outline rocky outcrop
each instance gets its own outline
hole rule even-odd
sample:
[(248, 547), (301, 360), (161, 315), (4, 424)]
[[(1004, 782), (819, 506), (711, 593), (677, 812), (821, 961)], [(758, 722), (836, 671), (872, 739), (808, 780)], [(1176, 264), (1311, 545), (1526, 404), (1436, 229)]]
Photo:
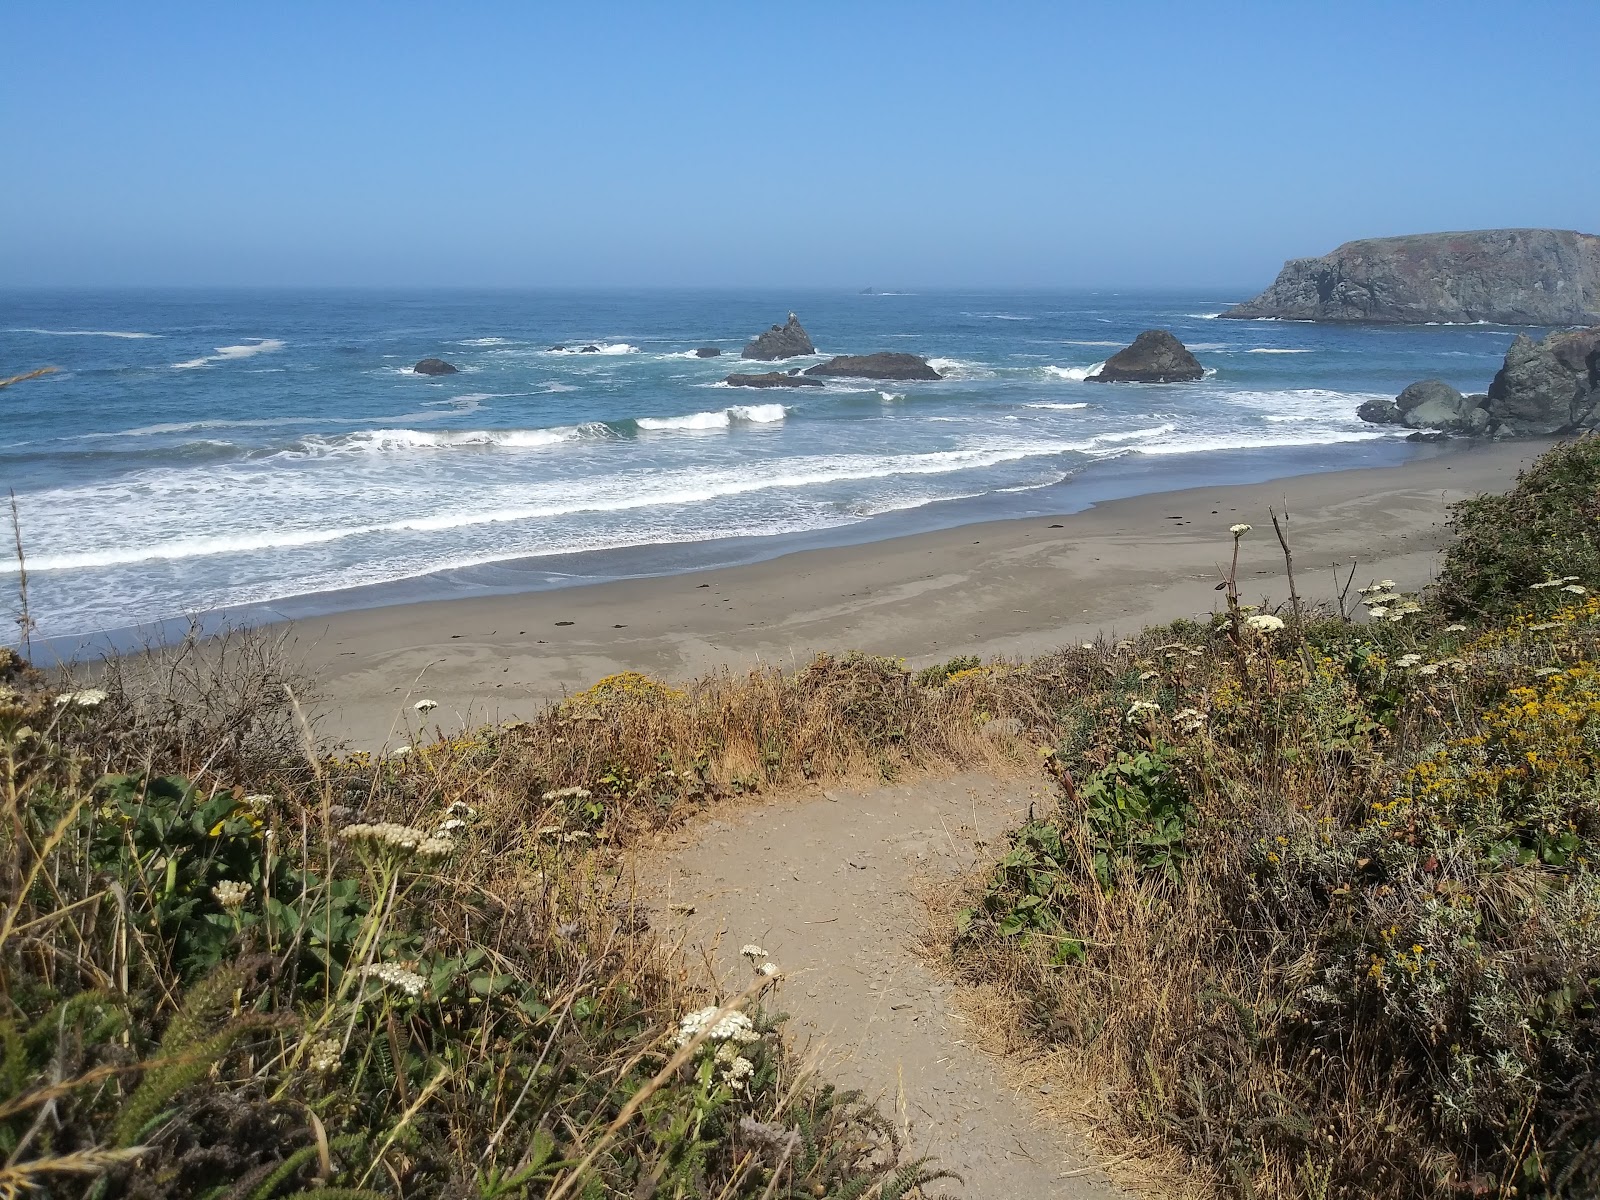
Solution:
[(1499, 436), (1533, 436), (1573, 432), (1600, 427), (1600, 324), (1588, 329), (1554, 334), (1538, 342), (1520, 334), (1508, 350), (1503, 365), (1488, 389), (1488, 412), (1491, 429)]
[(696, 349), (694, 353), (697, 358), (704, 359), (716, 357), (720, 356), (722, 352), (719, 347), (713, 347), (707, 346)]
[(1600, 237), (1565, 230), (1505, 229), (1358, 240), (1346, 243), (1325, 256), (1288, 261), (1273, 284), (1258, 297), (1219, 314), (1226, 319), (1274, 318), (1312, 321), (1397, 323), (1476, 322), (1540, 325), (1589, 324), (1600, 320)]
[(804, 375), (895, 381), (938, 380), (943, 377), (922, 357), (908, 353), (880, 352), (861, 356), (837, 356), (824, 363), (808, 368)]
[(1203, 378), (1205, 369), (1174, 334), (1158, 329), (1141, 332), (1132, 344), (1108, 358), (1097, 372), (1086, 377), (1089, 382), (1138, 382), (1161, 383), (1194, 381)]
[(440, 376), (458, 373), (458, 368), (452, 364), (441, 359), (429, 357), (419, 361), (412, 369), (414, 373), (430, 376)]
[(729, 375), (724, 382), (732, 387), (771, 388), (822, 387), (822, 381), (799, 374), (779, 372), (740, 374)]
[(763, 361), (772, 361), (816, 353), (813, 342), (792, 311), (786, 324), (773, 326), (746, 345), (742, 353), (741, 358)]
[(1367, 401), (1358, 410), (1359, 418), (1373, 423), (1401, 425), (1412, 430), (1430, 430), (1472, 436), (1484, 433), (1489, 426), (1489, 415), (1482, 405), (1484, 396), (1464, 396), (1457, 388), (1434, 378), (1409, 385), (1394, 401)]

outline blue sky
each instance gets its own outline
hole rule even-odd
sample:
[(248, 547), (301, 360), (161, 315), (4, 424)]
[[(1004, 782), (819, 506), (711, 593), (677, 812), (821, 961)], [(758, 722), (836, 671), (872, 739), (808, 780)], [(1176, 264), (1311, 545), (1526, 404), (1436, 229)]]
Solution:
[(1541, 224), (1600, 232), (1600, 157), (1588, 142), (1596, 101), (1593, 49), (1600, 41), (1600, 3), (938, 3), (319, 3), (97, 4), (11, 0), (1, 12), (0, 141), (9, 176), (0, 194), (0, 284), (732, 285), (1016, 286), (1265, 284), (1286, 256), (1324, 252), (1347, 238), (1442, 229)]

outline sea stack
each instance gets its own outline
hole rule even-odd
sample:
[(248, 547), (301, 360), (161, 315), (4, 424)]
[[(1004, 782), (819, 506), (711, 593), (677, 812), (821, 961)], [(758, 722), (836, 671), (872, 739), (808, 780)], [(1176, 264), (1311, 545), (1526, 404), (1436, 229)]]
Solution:
[(1588, 325), (1600, 321), (1600, 237), (1566, 230), (1503, 229), (1466, 232), (1425, 234), (1351, 241), (1324, 256), (1287, 261), (1274, 283), (1258, 297), (1220, 313), (1223, 318), (1389, 323), (1490, 323), (1544, 325)]
[(943, 377), (921, 356), (898, 352), (881, 352), (860, 356), (837, 356), (824, 363), (806, 369), (804, 375), (896, 381), (938, 380)]
[(1153, 383), (1188, 382), (1203, 379), (1204, 369), (1178, 338), (1166, 330), (1155, 329), (1141, 332), (1132, 344), (1108, 358), (1097, 372), (1087, 377), (1088, 382), (1130, 382)]
[(816, 354), (815, 348), (805, 329), (801, 326), (795, 313), (789, 312), (787, 324), (773, 326), (746, 345), (742, 353), (741, 358), (762, 361), (774, 361), (788, 358)]
[(458, 368), (452, 364), (441, 359), (429, 357), (419, 361), (412, 369), (414, 373), (429, 376), (440, 376), (458, 373)]

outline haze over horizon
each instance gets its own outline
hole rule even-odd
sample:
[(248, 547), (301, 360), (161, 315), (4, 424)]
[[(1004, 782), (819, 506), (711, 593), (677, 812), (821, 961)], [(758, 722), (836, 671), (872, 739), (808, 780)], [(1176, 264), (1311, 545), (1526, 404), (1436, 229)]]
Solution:
[(1219, 11), (1172, 3), (1097, 9), (1034, 4), (700, 5), (690, 12), (630, 3), (579, 12), (548, 5), (396, 6), (22, 4), (9, 9), (0, 144), (13, 171), (0, 201), (0, 285), (709, 286), (1046, 287), (1265, 286), (1285, 258), (1323, 253), (1352, 238), (1453, 229), (1537, 225), (1600, 232), (1600, 155), (1573, 153), (1573, 122), (1592, 106), (1592, 78), (1552, 60), (1553, 48), (1596, 43), (1600, 5), (1342, 5), (1326, 12), (1251, 3)]

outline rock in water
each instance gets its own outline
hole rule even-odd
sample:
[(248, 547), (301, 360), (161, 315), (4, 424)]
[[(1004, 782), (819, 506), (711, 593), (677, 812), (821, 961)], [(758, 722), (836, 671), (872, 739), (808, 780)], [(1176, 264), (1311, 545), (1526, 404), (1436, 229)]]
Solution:
[(1488, 414), (1491, 427), (1498, 436), (1537, 436), (1600, 428), (1600, 324), (1588, 329), (1553, 334), (1536, 343), (1526, 335), (1517, 335), (1488, 391)]
[(1164, 330), (1148, 330), (1139, 334), (1132, 344), (1108, 358), (1098, 372), (1086, 378), (1092, 382), (1150, 382), (1159, 383), (1193, 381), (1203, 378), (1204, 368), (1175, 336)]
[(785, 325), (774, 325), (745, 346), (741, 356), (745, 359), (772, 361), (799, 356), (816, 354), (815, 348), (805, 329), (801, 326), (795, 314), (791, 312)]
[(809, 368), (803, 373), (809, 376), (825, 376), (879, 380), (938, 380), (943, 377), (922, 357), (908, 353), (880, 352), (861, 356), (837, 356), (824, 363)]
[(726, 385), (736, 387), (769, 388), (819, 387), (824, 386), (820, 380), (807, 378), (802, 375), (780, 372), (769, 372), (749, 374), (733, 374), (725, 378)]
[(1433, 379), (1412, 384), (1401, 392), (1394, 403), (1399, 423), (1414, 430), (1432, 430), (1467, 435), (1477, 435), (1487, 431), (1490, 416), (1477, 402), (1441, 380)]
[(431, 376), (440, 376), (458, 373), (457, 367), (442, 359), (429, 357), (419, 361), (413, 368), (414, 373)]
[(1351, 241), (1323, 257), (1289, 260), (1271, 286), (1258, 297), (1219, 314), (1226, 319), (1277, 318), (1298, 320), (1391, 323), (1470, 322), (1545, 325), (1590, 324), (1600, 320), (1600, 237), (1565, 230), (1507, 229), (1418, 235)]
[(696, 357), (703, 359), (717, 357), (721, 355), (721, 350), (717, 347), (700, 347), (694, 351)]

